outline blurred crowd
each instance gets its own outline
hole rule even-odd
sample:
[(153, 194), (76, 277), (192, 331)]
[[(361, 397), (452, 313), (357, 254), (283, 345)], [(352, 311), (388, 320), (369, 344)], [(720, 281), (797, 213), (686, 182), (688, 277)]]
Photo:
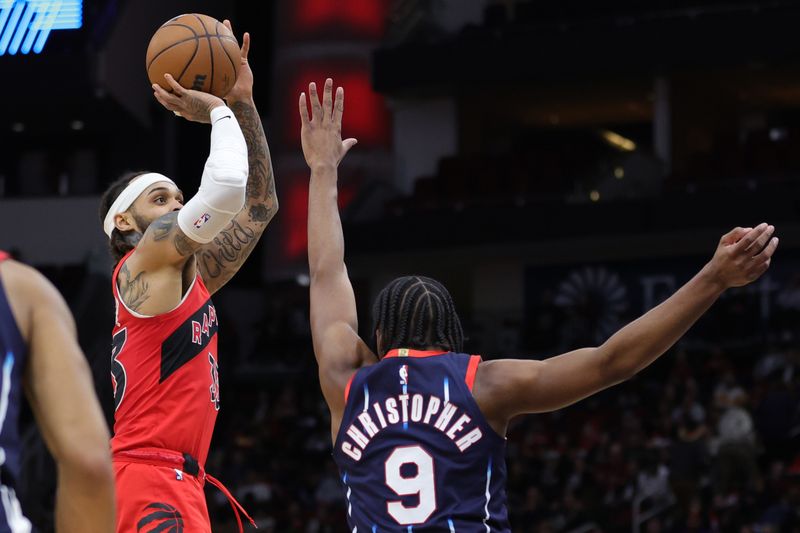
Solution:
[[(633, 520), (646, 532), (800, 531), (800, 355), (796, 335), (800, 306), (789, 289), (780, 297), (785, 305), (778, 305), (767, 324), (743, 324), (752, 308), (746, 294), (722, 300), (678, 346), (637, 377), (571, 407), (550, 414), (522, 417), (512, 422), (508, 435), (508, 502), (514, 532), (630, 531)], [(251, 513), (263, 532), (347, 532), (342, 485), (332, 460), (328, 412), (319, 390), (307, 326), (307, 305), (300, 298), (288, 308), (276, 307), (274, 312), (286, 318), (263, 329), (261, 346), (279, 347), (270, 386), (228, 385), (223, 382), (223, 405), (207, 469), (222, 479)], [(208, 495), (216, 532), (236, 531), (228, 501), (212, 488)], [(493, 352), (477, 327), (468, 347)], [(527, 335), (516, 332), (516, 353), (524, 352)]]
[[(772, 294), (767, 315), (759, 291), (731, 291), (693, 327), (679, 345), (633, 379), (560, 411), (514, 419), (508, 430), (508, 501), (513, 531), (523, 533), (613, 531), (630, 531), (634, 522), (642, 532), (800, 532), (800, 310), (800, 275), (794, 273)], [(287, 533), (347, 532), (342, 484), (332, 459), (328, 411), (320, 392), (308, 325), (308, 289), (293, 281), (272, 284), (260, 290), (232, 288), (221, 294), (217, 305), (223, 333), (220, 337), (221, 410), (206, 470), (225, 483), (258, 523), (260, 531)], [(599, 331), (558, 305), (553, 292), (544, 290), (523, 321), (463, 315), (468, 351), (492, 356), (528, 356), (541, 358), (592, 343)], [(60, 286), (77, 317), (81, 343), (92, 361), (99, 394), (111, 417), (113, 406), (108, 375), (108, 336), (113, 318), (107, 275), (82, 267), (44, 270)], [(54, 467), (28, 417), (23, 429), (26, 453), (22, 484), (23, 504), (41, 533), (52, 532), (52, 498), (55, 488)], [(207, 495), (215, 533), (237, 532), (234, 516), (224, 495), (208, 486)], [(620, 321), (632, 319), (630, 308)], [(236, 301), (237, 293), (252, 300)], [(368, 329), (368, 316), (359, 321)], [(253, 302), (262, 302), (260, 313)]]

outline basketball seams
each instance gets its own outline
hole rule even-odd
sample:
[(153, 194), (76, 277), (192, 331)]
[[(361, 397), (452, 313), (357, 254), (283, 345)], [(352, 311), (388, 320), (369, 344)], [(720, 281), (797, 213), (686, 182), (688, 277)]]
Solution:
[(196, 55), (198, 47), (197, 41), (198, 37), (197, 33), (193, 27), (185, 24), (168, 22), (160, 27), (159, 32), (162, 28), (173, 27), (182, 27), (188, 29), (194, 36), (171, 44), (155, 54), (147, 66), (148, 73), (155, 60), (163, 54), (174, 47), (194, 39), (196, 44), (194, 52), (178, 78), (175, 80), (180, 84), (180, 79), (186, 71)]
[(216, 30), (216, 36), (219, 42), (223, 52), (228, 59), (231, 63), (235, 77), (238, 77), (238, 71), (236, 63), (229, 53), (222, 40), (223, 36), (227, 39), (235, 42), (238, 49), (238, 41), (231, 36), (227, 35), (220, 35), (219, 31), (219, 27), (220, 23), (218, 21), (215, 28)]
[(163, 25), (159, 28), (159, 30), (170, 27), (182, 27), (186, 28), (193, 33), (195, 37), (199, 37), (197, 33), (193, 27), (189, 25), (181, 23), (171, 23)]
[(180, 81), (196, 57), (199, 50), (199, 38), (195, 38), (195, 49), (190, 58), (181, 72), (179, 76), (175, 81), (180, 85), (182, 85)]
[(196, 14), (192, 14), (200, 23), (206, 33), (205, 36), (207, 38), (209, 49), (210, 73), (209, 88), (209, 92), (213, 91), (214, 83), (214, 52), (210, 34), (208, 29), (205, 24), (202, 18)]
[(152, 57), (148, 65), (147, 66), (148, 71), (155, 60), (159, 57), (164, 53), (176, 46), (192, 40), (197, 40), (197, 37), (188, 37), (190, 38), (183, 39), (175, 42), (166, 47)]
[[(180, 85), (187, 87), (182, 78), (195, 72), (204, 73), (210, 77), (207, 83), (203, 81), (201, 90), (213, 94), (228, 87), (228, 82), (221, 80), (217, 87), (216, 75), (220, 74), (227, 78), (230, 71), (235, 81), (237, 74), (237, 54), (232, 49), (228, 51), (228, 46), (235, 46), (239, 51), (239, 43), (226, 27), (220, 28), (220, 22), (211, 17), (194, 13), (179, 16), (162, 25), (156, 33), (166, 29), (165, 34), (151, 37), (152, 48), (164, 47), (152, 55), (148, 46), (148, 59), (146, 67), (149, 77), (163, 86), (163, 82), (157, 79), (160, 73), (169, 72), (177, 74), (175, 78)], [(208, 58), (200, 42), (204, 36), (208, 42)], [(222, 48), (222, 53), (228, 62), (221, 56), (216, 58), (218, 48)], [(188, 42), (195, 42), (194, 50), (189, 48)], [(181, 69), (180, 65), (182, 61), (187, 61)], [(177, 41), (169, 41), (177, 37)], [(195, 84), (200, 78), (195, 78)]]

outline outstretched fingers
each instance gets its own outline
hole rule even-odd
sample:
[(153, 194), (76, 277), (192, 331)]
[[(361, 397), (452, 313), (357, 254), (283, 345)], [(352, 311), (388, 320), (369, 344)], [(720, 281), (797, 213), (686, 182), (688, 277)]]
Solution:
[[(758, 240), (762, 238), (769, 227), (766, 223), (761, 223), (752, 230), (748, 232), (743, 236), (738, 241), (735, 245), (735, 252), (739, 253), (743, 253), (751, 249)], [(750, 253), (751, 256), (756, 254)], [(766, 240), (761, 245), (765, 244)]]
[(342, 157), (349, 152), (350, 149), (357, 144), (357, 139), (353, 138), (347, 138), (349, 139), (345, 139), (342, 143), (342, 146), (343, 150)]
[(311, 121), (317, 120), (321, 120), (322, 116), (322, 108), (317, 91), (316, 83), (312, 82), (309, 85), (309, 95), (311, 102), (311, 111), (312, 109)]
[(777, 248), (780, 240), (776, 237), (772, 237), (767, 245), (763, 249), (763, 250), (752, 259), (757, 262), (766, 262), (768, 263), (772, 256), (775, 252)]
[(301, 92), (299, 102), (299, 107), (301, 119), (303, 125), (307, 125), (310, 121), (308, 113), (308, 109), (306, 96), (305, 92)]
[(250, 43), (251, 41), (249, 32), (245, 32), (243, 36), (241, 52), (242, 63), (247, 62), (250, 48)]
[(763, 230), (746, 250), (749, 255), (754, 256), (763, 250), (771, 238), (775, 228), (771, 225), (767, 225)]
[(721, 244), (728, 245), (732, 245), (736, 243), (746, 234), (754, 228), (747, 228), (737, 227), (732, 230), (726, 234), (721, 237)]
[[(243, 62), (246, 62), (248, 57), (250, 46), (250, 36), (248, 32), (244, 32), (243, 39), (241, 50), (241, 57), (243, 60)], [(232, 26), (229, 19), (223, 20), (223, 25), (233, 34)]]
[(332, 90), (333, 82), (331, 78), (327, 78), (324, 85), (323, 98), (323, 120), (327, 121), (332, 118), (332, 110), (333, 106), (332, 101)]
[(341, 129), (344, 105), (344, 90), (342, 87), (338, 87), (336, 91), (334, 103), (334, 112), (333, 119), (336, 126)]

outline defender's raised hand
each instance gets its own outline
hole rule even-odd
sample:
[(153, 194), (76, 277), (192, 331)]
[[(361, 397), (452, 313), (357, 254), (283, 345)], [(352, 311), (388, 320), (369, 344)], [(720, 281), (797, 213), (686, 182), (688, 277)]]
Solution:
[(755, 228), (736, 228), (722, 237), (713, 257), (707, 266), (714, 277), (724, 288), (739, 287), (757, 280), (769, 267), (772, 256), (777, 248), (779, 241), (778, 237), (772, 237), (775, 227), (766, 223), (762, 223)]
[(333, 80), (328, 78), (325, 83), (322, 103), (320, 103), (315, 82), (309, 83), (309, 92), (311, 111), (311, 116), (309, 117), (306, 93), (301, 93), (299, 103), (301, 122), (301, 139), (303, 152), (307, 163), (312, 169), (322, 166), (338, 166), (344, 156), (358, 141), (352, 137), (343, 141), (341, 135), (342, 118), (344, 105), (344, 90), (341, 86), (337, 88), (334, 102), (332, 95)]
[(165, 74), (165, 79), (172, 89), (172, 93), (167, 91), (157, 84), (152, 85), (155, 98), (167, 109), (188, 120), (203, 123), (210, 123), (210, 111), (217, 107), (226, 105), (223, 100), (209, 93), (184, 88), (169, 74)]

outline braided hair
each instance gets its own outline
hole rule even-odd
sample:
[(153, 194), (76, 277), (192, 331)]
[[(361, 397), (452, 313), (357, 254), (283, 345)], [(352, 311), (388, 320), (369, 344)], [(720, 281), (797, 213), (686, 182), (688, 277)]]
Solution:
[[(125, 173), (111, 184), (103, 194), (100, 201), (99, 214), (101, 225), (104, 221), (106, 216), (112, 205), (117, 198), (132, 180), (148, 172), (146, 171), (135, 171)], [(115, 264), (119, 262), (126, 253), (133, 249), (137, 245), (141, 235), (137, 232), (133, 230), (123, 232), (114, 227), (109, 242), (109, 249), (111, 254), (114, 259)]]
[(398, 278), (389, 283), (378, 295), (373, 308), (373, 331), (380, 331), (382, 343), (380, 357), (392, 349), (401, 348), (424, 349), (430, 347), (437, 347), (448, 351), (462, 352), (464, 339), (462, 327), (451, 296), (445, 287), (436, 280), (421, 276), (407, 276)]

